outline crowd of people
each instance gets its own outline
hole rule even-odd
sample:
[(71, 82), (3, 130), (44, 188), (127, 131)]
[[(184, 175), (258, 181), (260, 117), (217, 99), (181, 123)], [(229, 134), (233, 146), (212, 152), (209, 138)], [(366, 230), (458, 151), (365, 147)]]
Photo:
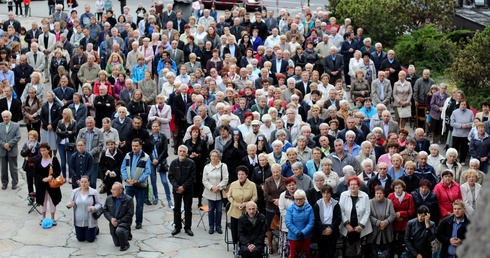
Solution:
[[(124, 251), (130, 247), (132, 221), (135, 213), (135, 229), (142, 229), (144, 205), (159, 205), (157, 181), (159, 176), (165, 191), (167, 204), (174, 210), (174, 236), (183, 229), (192, 237), (192, 200), (197, 197), (197, 207), (202, 208), (204, 196), (209, 208), (209, 234), (223, 234), (222, 220), (223, 206), (230, 217), (233, 243), (238, 245), (244, 257), (259, 257), (267, 244), (269, 254), (285, 249), (274, 250), (273, 230), (283, 231), (291, 258), (300, 253), (310, 257), (310, 242), (316, 242), (322, 257), (334, 257), (338, 239), (342, 237), (343, 255), (349, 257), (384, 253), (429, 258), (433, 252), (440, 252), (441, 257), (455, 257), (455, 251), (464, 238), (466, 227), (475, 211), (490, 157), (490, 103), (483, 102), (481, 112), (474, 115), (463, 92), (435, 82), (426, 68), (418, 78), (414, 65), (403, 70), (393, 50), (385, 51), (382, 45), (363, 35), (363, 29), (353, 27), (349, 18), (341, 24), (325, 10), (305, 8), (304, 12), (293, 16), (283, 9), (276, 13), (263, 7), (254, 14), (236, 6), (222, 15), (201, 5), (186, 21), (181, 12), (159, 2), (147, 10), (141, 4), (134, 14), (128, 6), (121, 6), (121, 14), (116, 17), (113, 9), (97, 0), (95, 13), (89, 4), (79, 13), (71, 0), (69, 15), (62, 4), (50, 4), (50, 17), (28, 27), (16, 20), (12, 10), (0, 31), (0, 113), (0, 154), (2, 189), (7, 190), (10, 173), (12, 190), (18, 188), (17, 157), (20, 149), (29, 193), (34, 193), (44, 219), (49, 209), (52, 220), (62, 197), (60, 189), (50, 187), (49, 182), (62, 175), (74, 190), (66, 206), (74, 209), (73, 224), (79, 241), (95, 241), (97, 233), (97, 217), (103, 215), (109, 222), (114, 244)], [(410, 135), (407, 125), (420, 117), (427, 121)], [(28, 139), (21, 139), (19, 123), (22, 119), (28, 129)], [(108, 195), (104, 204), (97, 188), (97, 179), (102, 181), (100, 192)], [(177, 159), (168, 161), (169, 143)], [(440, 154), (440, 144), (445, 144), (445, 156)]]

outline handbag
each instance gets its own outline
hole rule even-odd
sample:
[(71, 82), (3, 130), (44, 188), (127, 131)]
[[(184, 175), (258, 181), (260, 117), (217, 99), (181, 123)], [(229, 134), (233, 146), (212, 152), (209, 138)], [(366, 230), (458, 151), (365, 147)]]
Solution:
[(75, 143), (69, 142), (65, 142), (65, 150), (68, 151), (73, 152), (75, 149)]
[[(223, 199), (227, 199), (228, 197), (228, 192), (229, 190), (227, 186), (226, 188), (221, 190), (221, 198)], [(220, 182), (221, 182), (223, 178), (222, 171), (222, 165), (221, 163), (220, 170)]]
[[(351, 241), (348, 238), (346, 241), (345, 253), (345, 257), (361, 257), (362, 253), (361, 246), (361, 240)], [(374, 257), (376, 257), (375, 255)]]
[(271, 222), (270, 227), (273, 231), (278, 231), (280, 227), (280, 218), (279, 214), (275, 214)]
[[(91, 213), (93, 218), (97, 220), (104, 212), (104, 210), (105, 209), (101, 208), (99, 209), (98, 209), (94, 212)], [(94, 204), (95, 205), (96, 204), (95, 197), (93, 194), (92, 196)]]
[[(379, 244), (373, 243), (371, 247), (371, 257), (383, 258), (387, 258), (391, 257), (391, 252), (390, 245), (388, 244)], [(374, 238), (375, 242), (378, 236), (381, 231), (378, 230), (378, 232)]]
[(403, 107), (397, 107), (398, 115), (401, 118), (406, 118), (411, 117), (411, 108), (410, 106), (407, 106)]
[[(58, 188), (62, 186), (65, 182), (65, 180), (61, 174), (60, 172), (60, 175), (58, 177), (54, 178), (50, 181), (49, 182), (50, 187), (53, 188)], [(53, 167), (52, 162), (51, 160), (49, 171), (49, 175), (52, 175), (53, 173)]]

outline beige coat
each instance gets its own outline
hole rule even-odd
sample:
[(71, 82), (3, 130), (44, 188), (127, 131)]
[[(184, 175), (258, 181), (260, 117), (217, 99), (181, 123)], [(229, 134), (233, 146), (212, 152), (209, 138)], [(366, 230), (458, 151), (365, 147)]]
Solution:
[(95, 63), (91, 69), (89, 69), (88, 64), (89, 63), (84, 63), (80, 68), (79, 72), (78, 73), (79, 80), (83, 83), (86, 83), (86, 79), (87, 80), (95, 81), (98, 77), (98, 74), (100, 70), (101, 70), (99, 65)]
[(240, 205), (247, 202), (252, 201), (256, 202), (258, 198), (256, 186), (253, 182), (247, 179), (243, 186), (241, 186), (238, 180), (230, 184), (228, 195), (228, 200), (232, 204), (227, 214), (234, 218), (239, 219), (241, 215), (245, 214), (245, 209), (239, 209)]

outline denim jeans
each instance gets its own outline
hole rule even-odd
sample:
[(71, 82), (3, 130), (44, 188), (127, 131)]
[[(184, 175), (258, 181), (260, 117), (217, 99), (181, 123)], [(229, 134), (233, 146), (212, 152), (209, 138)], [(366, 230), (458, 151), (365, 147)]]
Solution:
[(222, 214), (222, 200), (215, 200), (217, 201), (208, 200), (209, 212), (208, 211), (209, 229), (211, 230), (215, 228), (217, 229), (221, 229), (222, 228), (221, 224)]
[(167, 174), (166, 172), (159, 172), (161, 181), (162, 181), (162, 184), (165, 190), (166, 198), (169, 203), (173, 202), (172, 201), (171, 193), (168, 181)]
[(69, 169), (67, 175), (67, 164), (69, 161), (73, 153), (72, 151), (67, 151), (64, 144), (59, 144), (58, 146), (58, 150), (60, 157), (60, 162), (61, 170), (62, 174), (65, 179), (67, 178), (71, 178), (71, 176), (69, 174)]
[(156, 166), (152, 164), (151, 165), (151, 169), (150, 178), (152, 190), (153, 196), (156, 198), (154, 199), (158, 199), (157, 181), (156, 170)]
[(147, 198), (148, 192), (146, 187), (128, 186), (126, 186), (126, 194), (131, 197), (135, 197), (136, 199), (136, 224), (142, 224), (143, 216), (143, 211), (145, 199)]
[(90, 228), (86, 227), (79, 227), (75, 226), (76, 237), (78, 241), (84, 242), (82, 241), (94, 242), (94, 241), (96, 237), (96, 233), (97, 227)]
[(90, 187), (94, 189), (96, 189), (97, 180), (99, 172), (99, 163), (94, 163), (92, 166), (92, 171), (90, 175)]

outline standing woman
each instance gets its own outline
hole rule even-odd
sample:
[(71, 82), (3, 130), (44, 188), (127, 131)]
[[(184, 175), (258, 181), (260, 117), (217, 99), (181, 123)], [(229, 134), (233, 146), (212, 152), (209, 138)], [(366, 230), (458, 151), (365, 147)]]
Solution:
[(238, 221), (241, 215), (245, 214), (246, 203), (250, 201), (257, 202), (257, 193), (255, 184), (248, 179), (249, 172), (247, 166), (238, 166), (236, 169), (237, 180), (231, 183), (228, 194), (228, 200), (231, 205), (228, 211), (228, 215), (230, 215), (231, 219), (231, 224), (232, 240), (234, 244), (237, 244), (239, 239), (238, 232)]
[(193, 187), (193, 197), (198, 198), (198, 207), (202, 207), (202, 200), (203, 186), (202, 182), (203, 172), (206, 160), (209, 154), (208, 149), (205, 138), (206, 138), (206, 134), (197, 126), (192, 126), (191, 131), (190, 129), (191, 138), (185, 141), (185, 145), (187, 146), (188, 150), (188, 157), (195, 162), (196, 170), (196, 180)]
[(148, 119), (148, 105), (147, 105), (141, 89), (137, 89), (133, 92), (131, 102), (128, 103), (127, 108), (128, 113), (129, 112), (130, 116), (132, 119), (137, 116), (141, 117), (142, 119), (143, 125), (142, 123), (142, 128), (146, 128), (147, 123)]
[(374, 255), (374, 250), (385, 250), (385, 248), (388, 248), (389, 256), (393, 255), (390, 249), (392, 243), (394, 239), (393, 230), (393, 223), (396, 218), (396, 216), (392, 201), (386, 198), (385, 197), (385, 191), (384, 186), (378, 185), (374, 187), (375, 192), (375, 196), (370, 202), (371, 215), (370, 216), (370, 222), (372, 225), (373, 233), (369, 235), (367, 242), (371, 247), (370, 255)]
[(247, 144), (245, 143), (239, 130), (236, 129), (231, 131), (232, 137), (224, 146), (223, 151), (222, 162), (228, 165), (229, 170), (229, 182), (233, 182), (237, 180), (237, 174), (234, 172), (241, 162), (241, 159), (247, 155)]
[(405, 79), (407, 74), (403, 71), (400, 71), (398, 76), (399, 80), (394, 84), (393, 89), (393, 93), (394, 101), (392, 105), (396, 108), (395, 110), (396, 118), (400, 119), (399, 123), (401, 128), (405, 128), (406, 120), (408, 118), (411, 116), (411, 110), (410, 108), (412, 96), (412, 88), (410, 83)]
[(36, 94), (36, 89), (32, 87), (28, 89), (28, 96), (22, 104), (22, 111), (23, 119), (26, 125), (27, 131), (35, 130), (37, 133), (39, 137), (41, 125), (40, 116), (42, 104), (43, 103), (42, 99), (38, 98)]
[(61, 114), (62, 108), (58, 101), (54, 101), (55, 96), (54, 96), (54, 92), (50, 91), (46, 94), (47, 98), (47, 102), (42, 105), (40, 116), (42, 126), (41, 137), (45, 143), (46, 143), (50, 146), (50, 150), (53, 150), (53, 154), (55, 157), (57, 153), (58, 141), (57, 143), (58, 137), (56, 131), (58, 124), (62, 117)]
[(372, 226), (369, 220), (370, 216), (370, 201), (367, 194), (359, 190), (362, 183), (360, 178), (356, 176), (350, 176), (347, 180), (347, 184), (349, 189), (341, 194), (339, 202), (342, 214), (342, 222), (340, 230), (342, 235), (345, 237), (344, 244), (343, 256), (347, 257), (351, 256), (356, 257), (362, 256), (362, 238), (366, 236), (372, 232)]
[(323, 185), (320, 190), (321, 190), (322, 198), (317, 201), (313, 207), (313, 209), (315, 216), (315, 234), (319, 249), (319, 257), (334, 258), (337, 240), (340, 236), (339, 229), (342, 219), (342, 215), (340, 207), (337, 201), (332, 198), (333, 192), (333, 188), (329, 185)]
[(288, 237), (290, 245), (290, 258), (296, 257), (297, 252), (304, 254), (307, 258), (311, 257), (310, 249), (310, 245), (313, 235), (313, 231), (315, 220), (313, 209), (307, 201), (305, 191), (298, 189), (294, 194), (294, 203), (287, 208), (286, 217), (286, 225), (288, 229)]
[[(48, 209), (48, 202), (49, 204), (49, 210), (51, 214), (51, 218), (54, 220), (53, 225), (54, 226), (58, 225), (55, 219), (56, 206), (58, 205), (62, 198), (60, 187), (56, 188), (50, 188), (49, 182), (59, 176), (61, 173), (60, 165), (58, 159), (54, 156), (51, 155), (51, 148), (49, 144), (45, 142), (40, 144), (39, 149), (41, 156), (35, 163), (34, 169), (36, 174), (35, 173), (36, 191), (36, 200), (37, 204), (41, 206), (42, 219), (46, 218), (46, 213)], [(49, 175), (50, 168), (52, 168), (53, 174)], [(41, 219), (40, 226), (42, 222)]]
[(209, 209), (208, 213), (209, 229), (208, 233), (213, 234), (215, 230), (219, 234), (223, 234), (221, 222), (222, 214), (222, 202), (223, 198), (221, 191), (227, 187), (228, 183), (228, 168), (226, 164), (220, 162), (220, 152), (216, 150), (212, 150), (210, 153), (211, 162), (204, 167), (202, 179), (202, 183), (204, 187), (203, 191), (202, 196), (208, 200), (208, 205)]
[(145, 99), (148, 106), (155, 104), (155, 99), (157, 95), (157, 85), (155, 81), (151, 79), (151, 71), (147, 69), (144, 73), (144, 79), (138, 82), (137, 87), (137, 89), (139, 89), (143, 92), (143, 96)]
[(155, 120), (156, 121), (151, 122), (151, 130), (150, 137), (147, 138), (148, 145), (152, 146), (150, 155), (151, 159), (151, 170), (150, 179), (154, 197), (153, 202), (149, 204), (158, 205), (157, 176), (157, 172), (159, 172), (161, 180), (165, 190), (167, 200), (169, 207), (173, 206), (171, 198), (171, 193), (169, 188), (167, 176), (168, 168), (168, 164), (166, 160), (168, 156), (168, 139), (165, 134), (161, 133), (160, 129), (161, 123)]
[(430, 142), (435, 142), (436, 136), (439, 136), (439, 142), (443, 141), (441, 135), (442, 121), (441, 114), (443, 110), (444, 104), (446, 101), (446, 99), (451, 96), (446, 92), (447, 88), (446, 84), (442, 83), (439, 88), (438, 92), (434, 93), (430, 103), (430, 112), (431, 124), (430, 126), (432, 134), (432, 141)]
[(95, 97), (93, 93), (92, 92), (92, 88), (90, 84), (89, 83), (85, 83), (82, 87), (82, 96), (83, 102), (87, 108), (90, 116), (95, 117), (94, 101)]
[(466, 214), (469, 218), (474, 213), (477, 207), (477, 202), (481, 191), (482, 185), (476, 182), (478, 178), (478, 172), (473, 169), (469, 169), (465, 174), (465, 178), (466, 182), (460, 186), (461, 191), (462, 195), (462, 199), (465, 204), (465, 208)]
[(90, 243), (95, 241), (97, 232), (98, 220), (93, 217), (93, 214), (103, 207), (102, 205), (98, 191), (90, 187), (89, 177), (85, 175), (80, 178), (80, 187), (73, 190), (70, 198), (66, 206), (68, 209), (73, 208), (73, 215), (72, 222), (75, 228), (76, 236), (77, 240), (81, 242), (86, 241)]
[(393, 192), (388, 195), (388, 199), (390, 199), (393, 204), (396, 219), (393, 226), (393, 232), (396, 237), (395, 252), (400, 258), (405, 249), (404, 237), (407, 224), (410, 219), (415, 215), (415, 211), (414, 200), (410, 193), (405, 192), (406, 184), (401, 180), (394, 180), (391, 185), (392, 190)]
[[(26, 174), (26, 180), (28, 188), (28, 194), (34, 193), (35, 176), (35, 172), (34, 167), (36, 160), (40, 157), (39, 148), (40, 145), (38, 141), (39, 134), (34, 130), (28, 131), (28, 140), (23, 146), (21, 152), (21, 156), (25, 159), (24, 163), (22, 167)], [(32, 205), (32, 201), (29, 201), (29, 204)]]
[[(61, 169), (63, 177), (67, 179), (67, 171), (66, 166), (72, 155), (75, 150), (76, 141), (76, 136), (78, 135), (77, 126), (77, 122), (74, 120), (72, 112), (70, 108), (65, 108), (62, 112), (62, 119), (58, 123), (56, 133), (58, 137), (57, 141), (61, 162)], [(68, 176), (68, 182), (72, 183), (71, 182), (71, 176)]]
[(273, 254), (273, 247), (272, 243), (273, 237), (272, 230), (270, 226), (276, 215), (280, 218), (279, 205), (279, 198), (282, 192), (286, 191), (285, 179), (281, 174), (281, 165), (277, 164), (273, 164), (271, 168), (271, 172), (272, 176), (266, 178), (263, 186), (264, 196), (266, 207), (266, 216), (268, 228), (266, 233), (268, 241), (269, 254)]
[(162, 94), (160, 94), (156, 96), (156, 104), (151, 107), (149, 113), (148, 118), (148, 122), (151, 123), (154, 121), (159, 121), (160, 123), (160, 132), (164, 134), (165, 135), (167, 139), (171, 139), (170, 124), (170, 122), (172, 118), (171, 106), (165, 103), (165, 96)]
[[(101, 156), (99, 165), (101, 170), (104, 175), (103, 182), (107, 189), (111, 189), (112, 185), (116, 182), (122, 182), (121, 173), (120, 171), (121, 165), (124, 159), (124, 154), (121, 149), (116, 147), (115, 140), (109, 138), (106, 142), (107, 147), (105, 151)], [(111, 195), (111, 191), (107, 191), (107, 196)]]
[(251, 175), (250, 180), (256, 184), (258, 197), (257, 204), (259, 212), (265, 215), (266, 209), (265, 211), (266, 205), (264, 197), (264, 184), (266, 179), (272, 176), (271, 168), (268, 162), (268, 157), (266, 153), (262, 153), (258, 155), (258, 166), (254, 168), (254, 169)]
[(459, 185), (454, 179), (453, 171), (449, 169), (445, 169), (442, 173), (442, 178), (441, 182), (437, 184), (434, 188), (434, 192), (436, 195), (438, 200), (440, 212), (440, 218), (441, 220), (445, 218), (453, 215), (453, 211), (452, 206), (455, 200), (461, 200), (463, 199), (461, 190)]

